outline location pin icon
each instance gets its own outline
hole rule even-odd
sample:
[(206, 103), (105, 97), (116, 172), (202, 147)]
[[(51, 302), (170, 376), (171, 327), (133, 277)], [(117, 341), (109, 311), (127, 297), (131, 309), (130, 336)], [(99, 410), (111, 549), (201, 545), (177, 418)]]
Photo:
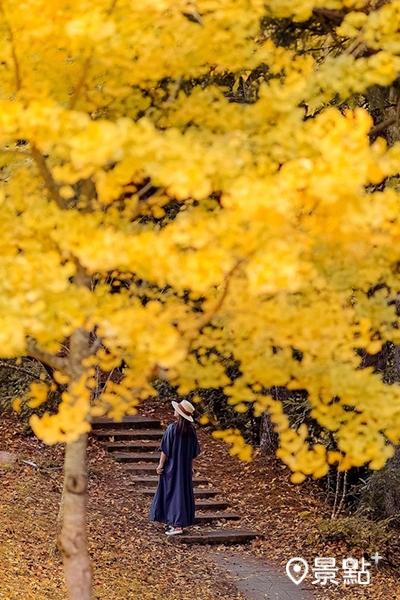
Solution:
[(303, 558), (296, 557), (289, 560), (286, 565), (286, 572), (291, 581), (297, 585), (299, 585), (303, 581), (307, 574), (309, 569), (308, 564)]

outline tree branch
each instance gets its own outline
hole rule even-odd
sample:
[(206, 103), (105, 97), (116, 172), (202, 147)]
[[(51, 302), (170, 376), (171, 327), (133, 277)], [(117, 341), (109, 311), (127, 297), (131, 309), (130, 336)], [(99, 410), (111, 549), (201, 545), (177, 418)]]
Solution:
[(322, 16), (332, 20), (337, 20), (340, 22), (345, 18), (346, 14), (347, 13), (337, 10), (324, 8), (320, 7), (322, 8), (314, 8), (312, 12), (314, 16), (319, 17), (317, 16)]
[(368, 50), (368, 46), (367, 45), (364, 41), (360, 39), (356, 39), (343, 53), (354, 57), (355, 59), (358, 58)]
[(69, 107), (70, 111), (74, 109), (80, 93), (84, 85), (86, 78), (87, 74), (89, 70), (92, 58), (92, 53), (86, 59), (84, 63), (82, 72), (79, 80), (72, 94)]
[(397, 116), (393, 116), (378, 124), (371, 128), (368, 135), (372, 137), (378, 134), (382, 131), (383, 131), (392, 125), (397, 122)]
[(232, 277), (235, 272), (244, 261), (244, 259), (240, 259), (228, 273), (225, 278), (225, 286), (221, 295), (216, 304), (208, 313), (204, 315), (200, 322), (198, 329), (199, 333), (204, 327), (210, 323), (213, 318), (217, 313), (223, 304), (228, 294), (231, 280)]
[(323, 14), (319, 14), (319, 20), (328, 35), (330, 35), (334, 41), (336, 45), (334, 48), (338, 48), (342, 45), (333, 27), (329, 21)]
[[(20, 366), (21, 365), (16, 365), (3, 361), (0, 360), (0, 367), (3, 368), (15, 370), (19, 372), (24, 373), (28, 375), (34, 379), (40, 380), (40, 377), (31, 371)], [(36, 363), (31, 363), (34, 364), (38, 364)]]
[(92, 211), (91, 207), (90, 209), (90, 204), (92, 200), (96, 197), (96, 189), (95, 185), (92, 180), (90, 176), (86, 179), (82, 180), (82, 195), (86, 198), (87, 202), (87, 205), (86, 212)]
[(60, 357), (55, 355), (39, 349), (33, 339), (28, 339), (27, 344), (27, 354), (45, 364), (50, 366), (50, 367), (63, 373), (68, 373), (68, 359), (64, 357)]
[(32, 144), (31, 154), (36, 163), (47, 188), (53, 198), (60, 209), (64, 210), (68, 209), (64, 199), (61, 196), (59, 192), (59, 187), (54, 180), (50, 171), (47, 165), (44, 157), (36, 147)]

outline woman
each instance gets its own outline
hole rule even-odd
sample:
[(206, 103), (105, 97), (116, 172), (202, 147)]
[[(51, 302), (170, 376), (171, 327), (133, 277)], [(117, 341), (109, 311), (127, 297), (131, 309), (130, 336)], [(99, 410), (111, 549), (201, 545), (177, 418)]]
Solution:
[(160, 448), (161, 452), (160, 460), (156, 472), (160, 476), (157, 490), (153, 499), (150, 512), (150, 520), (165, 523), (171, 527), (165, 533), (169, 535), (182, 534), (183, 528), (194, 524), (195, 507), (192, 477), (192, 461), (200, 452), (197, 436), (193, 423), (192, 415), (195, 407), (189, 402), (184, 400), (180, 403), (172, 402), (177, 422), (168, 426), (162, 439)]

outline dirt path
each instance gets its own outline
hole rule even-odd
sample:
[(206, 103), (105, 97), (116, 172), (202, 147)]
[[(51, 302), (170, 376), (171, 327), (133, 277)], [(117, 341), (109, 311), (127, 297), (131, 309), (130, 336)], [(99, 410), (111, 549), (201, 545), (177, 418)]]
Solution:
[[(362, 549), (325, 541), (320, 537), (317, 526), (320, 518), (330, 513), (315, 485), (310, 483), (295, 487), (289, 483), (289, 473), (279, 462), (256, 455), (252, 463), (244, 464), (230, 457), (226, 446), (201, 429), (199, 435), (203, 451), (196, 463), (196, 472), (215, 481), (229, 499), (233, 509), (242, 515), (240, 527), (258, 530), (265, 535), (246, 546), (231, 549), (203, 546), (185, 547), (167, 540), (163, 528), (148, 521), (150, 499), (137, 494), (130, 482), (130, 477), (97, 442), (91, 440), (89, 448), (89, 541), (94, 570), (94, 600), (244, 600), (258, 600), (264, 596), (255, 596), (255, 572), (259, 573), (256, 559), (276, 574), (285, 589), (285, 566), (290, 557), (301, 555), (311, 564), (316, 556), (335, 556), (338, 562), (343, 556), (362, 556)], [(33, 438), (23, 437), (21, 427), (14, 419), (3, 416), (0, 421), (0, 450), (16, 452), (21, 459), (36, 463), (38, 468), (20, 462), (6, 470), (0, 470), (1, 501), (0, 506), (0, 600), (65, 600), (62, 566), (55, 544), (55, 531), (62, 480), (63, 446), (47, 447)], [(303, 583), (318, 600), (394, 600), (399, 597), (397, 573), (382, 562), (378, 567), (371, 568), (371, 584), (367, 586), (310, 586), (310, 577)], [(170, 406), (146, 406), (146, 413), (162, 418), (164, 427), (172, 420)], [(268, 585), (268, 573), (262, 572), (259, 593)], [(264, 590), (268, 599), (281, 599), (271, 587)]]
[(209, 556), (213, 561), (227, 573), (235, 587), (245, 596), (246, 600), (314, 600), (313, 590), (308, 590), (302, 585), (298, 586), (291, 582), (286, 575), (272, 568), (260, 559), (248, 556), (244, 556), (240, 551), (235, 552), (228, 550), (217, 552), (211, 552)]
[[(218, 551), (225, 559), (215, 560), (217, 564), (231, 570), (232, 581), (236, 580), (237, 588), (250, 600), (259, 600), (263, 595), (254, 596), (256, 586), (258, 594), (262, 594), (263, 588), (271, 578), (276, 583), (267, 598), (279, 598), (278, 593), (286, 600), (291, 597), (288, 592), (297, 600), (296, 593), (302, 591), (305, 598), (314, 597), (318, 600), (400, 600), (400, 573), (383, 560), (376, 566), (371, 560), (369, 585), (345, 585), (341, 570), (343, 560), (352, 557), (360, 562), (364, 556), (364, 548), (323, 538), (317, 526), (322, 519), (329, 519), (331, 510), (324, 493), (314, 481), (307, 481), (298, 487), (290, 483), (288, 469), (273, 457), (263, 457), (256, 451), (252, 463), (243, 463), (230, 457), (227, 445), (210, 437), (208, 431), (200, 430), (199, 436), (203, 451), (196, 464), (196, 473), (214, 478), (231, 504), (232, 509), (243, 516), (238, 526), (259, 531), (264, 537), (237, 549), (233, 564), (230, 552), (220, 547)], [(334, 558), (338, 571), (337, 583), (313, 584), (314, 576), (313, 570), (316, 558)], [(286, 577), (286, 564), (290, 559), (300, 556), (309, 564), (309, 573), (298, 588)], [(155, 405), (153, 413), (163, 420), (165, 426), (173, 419), (167, 403), (165, 406)], [(379, 554), (385, 558), (385, 548), (378, 548)], [(259, 574), (259, 584), (252, 571), (253, 567)], [(286, 581), (290, 587), (283, 586)]]

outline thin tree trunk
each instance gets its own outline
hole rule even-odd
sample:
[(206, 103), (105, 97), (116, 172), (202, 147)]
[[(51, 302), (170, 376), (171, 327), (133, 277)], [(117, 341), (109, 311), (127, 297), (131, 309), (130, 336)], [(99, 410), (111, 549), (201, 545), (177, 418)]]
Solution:
[(91, 600), (92, 577), (90, 560), (87, 549), (86, 520), (87, 477), (86, 468), (86, 457), (87, 435), (85, 434), (79, 437), (77, 441), (66, 444), (65, 459), (65, 472), (63, 496), (63, 523), (59, 541), (59, 545), (63, 560), (68, 596), (68, 600)]
[[(369, 484), (374, 504), (373, 508), (383, 514), (385, 518), (395, 518), (399, 519), (400, 507), (400, 445), (395, 445), (395, 452), (393, 456), (379, 473), (373, 473), (370, 478)], [(363, 368), (373, 366), (375, 371), (381, 374), (384, 381), (389, 384), (400, 385), (400, 345), (391, 342), (387, 342), (382, 346), (382, 350), (374, 355), (371, 355), (365, 352), (360, 366)], [(400, 314), (400, 305), (399, 296), (397, 296), (396, 303), (397, 316)]]
[(271, 455), (275, 453), (278, 447), (278, 438), (277, 434), (273, 431), (273, 425), (271, 421), (269, 412), (265, 411), (262, 416), (261, 430), (260, 443), (260, 449), (263, 454), (267, 455)]
[[(87, 444), (87, 434), (83, 434), (74, 442), (66, 443), (64, 467), (64, 482), (62, 515), (63, 517), (61, 534), (59, 540), (59, 544), (62, 555), (67, 588), (68, 600), (91, 600), (92, 594), (92, 573), (90, 560), (87, 547), (86, 520), (87, 488), (86, 454)], [(85, 371), (82, 361), (88, 354), (90, 344), (89, 333), (80, 328), (73, 332), (70, 338), (69, 373), (71, 378), (70, 383), (79, 381)], [(75, 278), (77, 285), (86, 285), (86, 278), (81, 268)]]
[(396, 445), (394, 455), (388, 462), (382, 472), (386, 477), (386, 484), (384, 487), (384, 506), (385, 516), (399, 519), (400, 505), (400, 446)]

